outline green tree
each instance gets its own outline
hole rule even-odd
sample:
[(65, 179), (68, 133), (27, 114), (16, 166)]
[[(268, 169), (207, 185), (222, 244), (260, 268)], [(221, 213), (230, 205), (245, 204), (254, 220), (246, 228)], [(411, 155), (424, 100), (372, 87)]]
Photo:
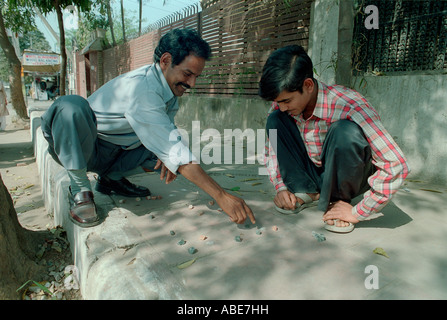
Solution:
[[(114, 46), (125, 42), (124, 37), (129, 38), (133, 38), (138, 36), (138, 28), (136, 12), (130, 10), (125, 12), (126, 14), (124, 19), (125, 25), (125, 34), (123, 34), (122, 23), (122, 15), (114, 14), (107, 8), (107, 3), (104, 3), (99, 5), (89, 12), (86, 12), (80, 15), (78, 29), (76, 33), (76, 41), (79, 49), (84, 48), (90, 42), (90, 33), (98, 27), (106, 29), (106, 45), (111, 43), (107, 39), (112, 39), (111, 44)], [(113, 26), (117, 26), (116, 30), (113, 29)], [(108, 15), (110, 12), (110, 18)]]
[(112, 41), (112, 45), (115, 46), (116, 46), (116, 42), (114, 32), (114, 27), (112, 15), (112, 11), (111, 7), (110, 0), (104, 0), (108, 19), (109, 28), (111, 35)]
[[(21, 37), (19, 37), (20, 52), (22, 52), (26, 49), (30, 49), (40, 51), (49, 51), (50, 46), (43, 33), (36, 29), (32, 31), (24, 33)], [(9, 76), (10, 70), (8, 61), (3, 51), (4, 50), (0, 50), (0, 81), (9, 82)], [(25, 73), (25, 78), (24, 80), (25, 84), (32, 82), (31, 77), (27, 77)]]
[[(24, 282), (44, 272), (44, 268), (35, 263), (34, 259), (36, 250), (36, 244), (41, 243), (47, 235), (41, 233), (33, 232), (23, 228), (20, 224), (13, 203), (12, 199), (0, 175), (0, 272), (2, 276), (0, 278), (0, 300), (11, 299), (19, 299), (20, 296), (17, 290)], [(0, 0), (0, 45), (4, 52), (5, 60), (9, 70), (8, 77), (10, 82), (12, 103), (14, 108), (19, 116), (23, 118), (27, 117), (26, 108), (23, 95), (21, 77), (21, 64), (12, 45), (9, 40), (6, 33), (6, 27), (10, 28), (13, 32), (24, 32), (32, 29), (33, 23), (32, 15), (27, 8), (16, 6), (10, 6), (10, 2), (5, 0)]]
[(11, 97), (12, 104), (18, 116), (24, 119), (28, 118), (25, 101), (22, 88), (21, 72), (22, 66), (20, 61), (16, 54), (15, 50), (8, 37), (6, 30), (7, 28), (16, 33), (25, 33), (35, 29), (34, 16), (30, 9), (12, 0), (0, 0), (0, 45), (5, 55), (9, 70), (8, 78), (9, 78)]
[(76, 6), (81, 11), (89, 11), (92, 5), (92, 1), (88, 0), (15, 0), (13, 1), (24, 3), (30, 8), (34, 6), (38, 8), (43, 14), (47, 14), (54, 11), (56, 12), (59, 30), (61, 62), (61, 67), (60, 76), (61, 80), (60, 85), (60, 95), (65, 95), (65, 87), (67, 68), (67, 57), (65, 41), (65, 34), (63, 18), (63, 10), (68, 7), (72, 6)]
[(42, 244), (45, 236), (45, 234), (28, 230), (24, 228), (20, 225), (12, 199), (0, 175), (0, 266), (1, 275), (0, 279), (0, 300), (20, 299), (20, 295), (15, 291), (30, 278), (41, 278), (45, 269), (34, 261), (37, 248), (37, 244)]
[(29, 49), (37, 51), (49, 51), (50, 49), (50, 45), (42, 32), (36, 29), (26, 33), (21, 37), (19, 38), (19, 42), (21, 51), (26, 50), (24, 49)]
[(121, 13), (122, 29), (123, 41), (126, 42), (125, 25), (125, 20), (124, 9), (123, 0), (120, 0), (121, 9)]
[[(125, 16), (124, 20), (125, 24), (125, 35), (123, 34), (122, 23), (122, 17), (115, 16), (113, 19), (113, 24), (117, 26), (117, 30), (115, 32), (115, 38), (117, 44), (123, 43), (130, 38), (131, 39), (137, 37), (139, 32), (138, 27), (137, 21), (138, 21), (135, 11), (129, 10)], [(110, 30), (108, 30), (107, 35), (109, 34)]]

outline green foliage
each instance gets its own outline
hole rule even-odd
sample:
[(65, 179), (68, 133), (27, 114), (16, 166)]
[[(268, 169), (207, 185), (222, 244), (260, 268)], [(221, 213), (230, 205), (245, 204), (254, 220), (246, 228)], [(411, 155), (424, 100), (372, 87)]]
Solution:
[[(40, 31), (36, 29), (36, 30), (31, 31), (23, 34), (23, 36), (19, 38), (20, 51), (23, 52), (23, 50), (28, 49), (50, 51), (50, 46), (48, 42)], [(0, 80), (4, 81), (8, 81), (9, 69), (9, 64), (4, 54), (3, 50), (0, 50)]]
[[(25, 2), (29, 5), (34, 5), (40, 9), (43, 14), (51, 13), (55, 9), (55, 5), (54, 0), (13, 0), (19, 2)], [(89, 11), (91, 8), (92, 1), (88, 0), (58, 0), (59, 6), (62, 10), (70, 6), (76, 6), (82, 11)]]
[[(30, 47), (29, 46), (30, 42), (37, 46), (36, 49), (49, 48), (49, 44), (44, 39), (43, 35), (37, 30), (34, 17), (34, 12), (31, 7), (26, 7), (21, 1), (11, 0), (0, 0), (0, 9), (2, 14), (5, 27), (15, 33), (22, 35), (19, 39), (20, 47), (21, 51)], [(0, 50), (0, 80), (7, 81), (10, 73), (10, 62), (7, 60), (3, 50)]]
[[(80, 50), (87, 46), (90, 41), (90, 36), (91, 32), (98, 28), (106, 29), (106, 42), (111, 44), (107, 39), (111, 39), (111, 33), (105, 11), (103, 7), (99, 6), (89, 12), (83, 13), (78, 23), (78, 29), (76, 33), (76, 41), (77, 45)], [(130, 39), (138, 36), (138, 14), (134, 11), (125, 11), (125, 18), (126, 38)], [(114, 29), (114, 33), (117, 44), (123, 43), (123, 37), (121, 15), (120, 13), (112, 13)]]
[(24, 34), (23, 35), (23, 36), (19, 38), (19, 41), (21, 52), (26, 49), (34, 50), (39, 51), (50, 51), (51, 49), (50, 45), (42, 32), (36, 29), (36, 30), (31, 31)]
[(13, 32), (19, 33), (23, 33), (31, 31), (36, 30), (36, 26), (34, 18), (34, 12), (31, 7), (26, 6), (21, 4), (21, 1), (13, 0), (0, 0), (2, 13), (4, 19), (5, 27)]
[[(124, 23), (125, 25), (126, 39), (130, 39), (134, 38), (138, 36), (138, 21), (139, 21), (137, 12), (132, 10), (126, 11), (125, 9), (125, 19)], [(122, 43), (123, 41), (122, 23), (120, 14), (114, 14), (113, 17), (114, 32), (117, 43)], [(108, 28), (107, 32), (107, 36), (110, 36), (110, 31)], [(144, 24), (145, 19), (141, 20)]]
[[(78, 48), (81, 49), (88, 45), (90, 41), (90, 36), (91, 32), (98, 28), (107, 29), (108, 25), (108, 21), (106, 17), (102, 15), (96, 10), (91, 10), (93, 11), (83, 13), (80, 20), (78, 22), (78, 28), (74, 35), (75, 40)], [(73, 35), (70, 36), (73, 37)]]

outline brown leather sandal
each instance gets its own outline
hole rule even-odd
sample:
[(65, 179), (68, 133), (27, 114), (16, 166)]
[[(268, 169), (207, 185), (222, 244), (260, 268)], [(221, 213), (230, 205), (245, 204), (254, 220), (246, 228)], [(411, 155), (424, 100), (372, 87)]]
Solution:
[(72, 222), (81, 227), (90, 227), (98, 225), (100, 221), (96, 211), (96, 206), (95, 206), (93, 193), (91, 191), (87, 191), (79, 192), (74, 197), (69, 189), (70, 213), (70, 218)]

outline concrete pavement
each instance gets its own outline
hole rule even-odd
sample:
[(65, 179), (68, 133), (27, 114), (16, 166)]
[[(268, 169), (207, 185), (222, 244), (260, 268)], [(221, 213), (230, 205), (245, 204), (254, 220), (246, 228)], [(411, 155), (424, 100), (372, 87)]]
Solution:
[[(204, 167), (217, 182), (235, 195), (243, 197), (256, 215), (257, 225), (231, 223), (209, 196), (181, 176), (171, 185), (162, 184), (157, 174), (135, 170), (129, 181), (149, 187), (154, 195), (160, 195), (163, 199), (153, 200), (108, 196), (95, 192), (95, 198), (103, 222), (95, 227), (84, 229), (73, 224), (68, 218), (69, 205), (67, 196), (68, 176), (46, 151), (47, 145), (39, 128), (39, 118), (46, 106), (30, 106), (31, 131), (47, 211), (53, 212), (56, 225), (62, 225), (67, 232), (76, 265), (78, 269), (82, 294), (85, 299), (170, 299), (219, 300), (234, 299), (265, 300), (314, 299), (447, 299), (447, 256), (444, 249), (447, 242), (446, 186), (436, 186), (420, 178), (411, 177), (382, 212), (382, 217), (358, 224), (351, 234), (334, 234), (323, 229), (322, 214), (313, 207), (293, 216), (284, 216), (273, 210), (273, 189), (267, 177), (258, 175), (259, 165), (209, 165)], [(385, 249), (388, 257), (373, 252), (377, 247)], [(324, 235), (327, 240), (319, 242), (312, 231)], [(94, 186), (95, 179), (92, 173), (91, 180)]]

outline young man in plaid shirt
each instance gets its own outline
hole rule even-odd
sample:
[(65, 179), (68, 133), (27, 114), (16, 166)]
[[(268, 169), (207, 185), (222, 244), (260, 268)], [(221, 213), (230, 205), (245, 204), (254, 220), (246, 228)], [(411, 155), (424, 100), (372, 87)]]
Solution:
[[(296, 213), (309, 206), (318, 206), (319, 210), (324, 211), (323, 219), (326, 224), (325, 229), (336, 232), (351, 232), (355, 224), (379, 212), (388, 202), (401, 185), (409, 172), (408, 164), (402, 152), (381, 122), (379, 115), (363, 96), (351, 89), (336, 85), (329, 86), (313, 78), (313, 68), (312, 61), (301, 46), (292, 45), (277, 50), (271, 54), (264, 67), (258, 94), (267, 101), (273, 101), (266, 124), (267, 132), (270, 132), (266, 165), (272, 182), (277, 192), (274, 202), (278, 211), (285, 213)], [(363, 192), (363, 199), (357, 204), (351, 206), (351, 200)], [(271, 135), (272, 132), (276, 134), (275, 140)]]

